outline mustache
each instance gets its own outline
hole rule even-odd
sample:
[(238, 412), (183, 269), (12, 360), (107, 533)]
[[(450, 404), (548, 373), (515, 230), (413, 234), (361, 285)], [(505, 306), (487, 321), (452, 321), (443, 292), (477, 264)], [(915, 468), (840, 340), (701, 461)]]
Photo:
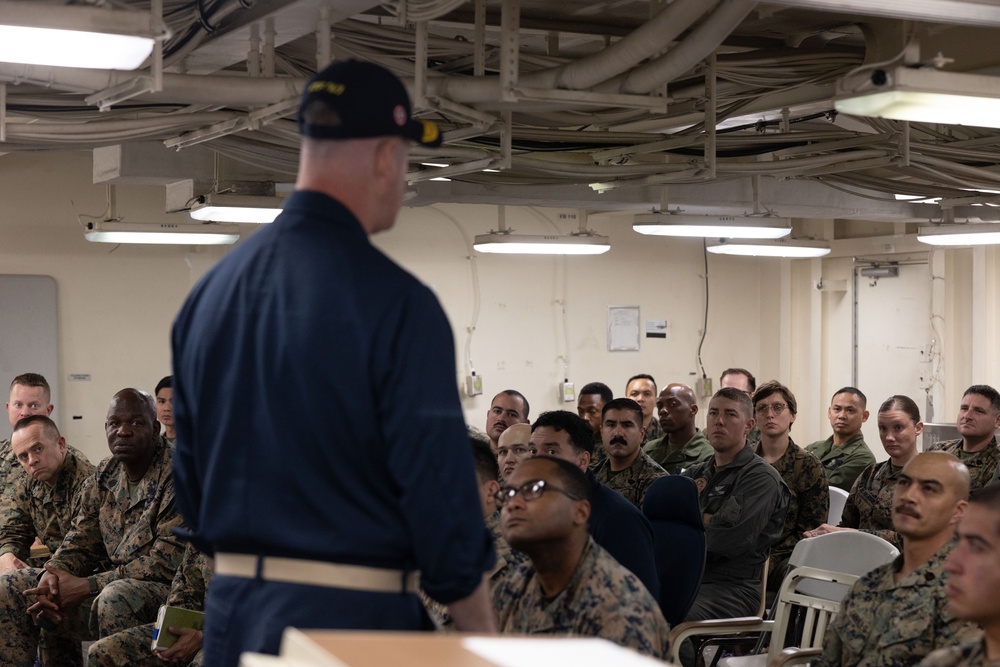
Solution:
[(609, 444), (620, 444), (624, 445), (628, 443), (627, 442), (624, 438), (619, 436), (620, 437), (615, 437), (610, 440)]

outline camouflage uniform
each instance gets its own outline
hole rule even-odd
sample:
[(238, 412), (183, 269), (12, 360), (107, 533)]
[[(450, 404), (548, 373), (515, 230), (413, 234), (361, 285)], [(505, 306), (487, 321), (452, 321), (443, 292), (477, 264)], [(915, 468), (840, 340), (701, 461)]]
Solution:
[(998, 447), (995, 435), (984, 449), (974, 452), (965, 452), (962, 446), (963, 440), (959, 439), (935, 442), (927, 451), (942, 451), (950, 453), (959, 458), (968, 468), (970, 475), (970, 492), (976, 492), (991, 482), (995, 477), (1000, 459), (1000, 451)]
[(999, 661), (987, 659), (985, 643), (984, 638), (980, 637), (975, 640), (958, 645), (935, 650), (919, 663), (920, 667), (995, 667)]
[(36, 537), (53, 553), (58, 549), (82, 503), (82, 489), (86, 481), (94, 471), (94, 467), (83, 454), (68, 446), (54, 487), (37, 480), (26, 474), (12, 475), (0, 499), (0, 554), (12, 553), (22, 561), (28, 562), (31, 545)]
[(12, 449), (11, 439), (0, 440), (0, 481), (5, 481), (12, 471), (23, 470), (17, 461)]
[(887, 460), (868, 467), (863, 471), (854, 484), (844, 507), (840, 526), (852, 528), (873, 534), (893, 544), (898, 548), (902, 549), (902, 538), (895, 532), (891, 516), (892, 499), (895, 483), (902, 469), (892, 465), (891, 460)]
[[(166, 597), (184, 549), (171, 532), (183, 524), (175, 507), (172, 473), (172, 449), (158, 441), (149, 469), (138, 484), (136, 503), (131, 502), (124, 468), (112, 457), (105, 459), (83, 486), (81, 508), (64, 540), (48, 563), (77, 576), (90, 576), (99, 593), (85, 599), (77, 612), (61, 624), (48, 626), (42, 638), (43, 665), (65, 667), (82, 663), (79, 639), (102, 637), (145, 622), (153, 621), (159, 606)], [(0, 575), (0, 664), (11, 667), (32, 666), (40, 632), (25, 611), (32, 602), (21, 591), (35, 586), (42, 572), (32, 567)]]
[(651, 418), (649, 425), (646, 429), (644, 435), (643, 444), (659, 439), (666, 435), (661, 426), (657, 417), (657, 414), (654, 408), (654, 412)]
[(669, 474), (678, 474), (695, 464), (706, 460), (714, 455), (714, 450), (702, 431), (697, 430), (690, 440), (679, 447), (674, 447), (669, 444), (669, 435), (644, 444), (642, 451), (648, 455)]
[[(101, 639), (91, 645), (88, 651), (88, 666), (93, 667), (118, 667), (125, 665), (132, 667), (163, 667), (166, 663), (155, 656), (151, 649), (151, 644), (155, 622), (130, 628)], [(181, 563), (171, 585), (169, 594), (164, 605), (200, 611), (204, 609), (205, 594), (213, 573), (212, 561), (189, 544), (185, 549)], [(198, 667), (202, 666), (202, 653), (200, 650), (188, 665)]]
[(658, 658), (667, 655), (669, 628), (656, 601), (641, 582), (589, 537), (588, 542), (566, 588), (551, 599), (546, 597), (536, 576), (532, 563), (528, 561), (508, 571), (494, 588), (492, 596), (500, 631), (507, 634), (569, 634), (602, 638)]
[(815, 442), (807, 446), (805, 450), (815, 455), (824, 466), (829, 484), (845, 491), (850, 492), (854, 482), (864, 469), (877, 461), (864, 440), (863, 434), (860, 432), (840, 446), (835, 446), (833, 436), (821, 441)]
[(595, 470), (607, 457), (607, 455), (603, 445), (602, 436), (595, 433), (594, 440), (594, 444), (589, 467), (591, 470)]
[(618, 472), (612, 472), (610, 458), (604, 461), (593, 471), (597, 479), (611, 489), (619, 493), (641, 510), (643, 500), (647, 490), (652, 481), (667, 474), (663, 468), (640, 450), (637, 457), (628, 468)]
[[(818, 458), (799, 447), (789, 437), (789, 444), (784, 454), (771, 464), (781, 476), (790, 491), (790, 497), (781, 538), (770, 550), (767, 590), (777, 591), (783, 579), (789, 558), (795, 545), (802, 538), (805, 531), (813, 529), (828, 521), (829, 509), (829, 487), (823, 467)], [(756, 453), (762, 456), (762, 446), (758, 444)]]
[(900, 667), (913, 665), (935, 649), (970, 640), (980, 632), (974, 624), (956, 619), (948, 609), (943, 565), (955, 542), (948, 542), (928, 561), (896, 582), (893, 575), (902, 567), (902, 556), (897, 557), (894, 562), (877, 568), (857, 581), (851, 589), (824, 636), (824, 651), (817, 667)]
[[(527, 560), (527, 556), (511, 547), (502, 535), (500, 527), (500, 514), (499, 510), (486, 518), (485, 522), (493, 537), (494, 547), (496, 555), (496, 562), (489, 575), (491, 591), (508, 570), (519, 565)], [(445, 605), (432, 599), (421, 589), (419, 593), (423, 603), (436, 628), (445, 631), (454, 631), (452, 620)]]

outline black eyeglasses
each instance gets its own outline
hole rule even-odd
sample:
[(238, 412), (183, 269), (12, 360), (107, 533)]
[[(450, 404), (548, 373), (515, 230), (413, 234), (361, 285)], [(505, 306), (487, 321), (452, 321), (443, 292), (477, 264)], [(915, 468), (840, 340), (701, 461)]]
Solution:
[(544, 480), (531, 480), (517, 487), (505, 486), (495, 493), (494, 498), (498, 506), (503, 506), (517, 494), (519, 493), (525, 501), (529, 502), (538, 499), (547, 491), (554, 491), (562, 494), (575, 501), (582, 500), (579, 496), (562, 489), (549, 484)]

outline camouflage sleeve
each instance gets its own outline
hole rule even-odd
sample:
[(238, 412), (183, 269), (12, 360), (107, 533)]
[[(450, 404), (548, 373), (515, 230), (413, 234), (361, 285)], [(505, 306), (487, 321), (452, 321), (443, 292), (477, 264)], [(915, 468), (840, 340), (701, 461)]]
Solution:
[(30, 546), (36, 535), (30, 513), (24, 506), (30, 492), (23, 483), (15, 483), (8, 492), (0, 494), (0, 555), (7, 553), (12, 553), (21, 560), (27, 560), (29, 556)]
[(840, 527), (852, 528), (856, 529), (860, 527), (860, 522), (861, 514), (856, 502), (857, 495), (865, 480), (871, 471), (867, 468), (855, 481), (850, 491), (843, 510), (841, 520), (839, 524)]
[(796, 528), (796, 538), (801, 537), (804, 531), (813, 529), (827, 522), (829, 515), (829, 484), (822, 465), (816, 457), (812, 455), (805, 456), (803, 471), (803, 477), (807, 480), (803, 490), (799, 492), (799, 524)]
[(167, 605), (200, 611), (204, 609), (205, 594), (210, 576), (211, 565), (209, 559), (203, 554), (198, 551), (189, 543), (184, 551), (180, 565), (174, 578), (166, 601)]
[(100, 562), (107, 560), (107, 554), (100, 529), (99, 513), (102, 500), (97, 475), (91, 475), (81, 489), (80, 508), (60, 546), (47, 563), (67, 571), (76, 576), (87, 576), (93, 572)]
[(100, 588), (117, 579), (134, 579), (167, 582), (172, 581), (183, 555), (184, 546), (174, 534), (174, 529), (183, 527), (182, 518), (176, 508), (172, 483), (168, 482), (158, 505), (159, 511), (150, 521), (153, 532), (152, 545), (145, 549), (142, 545), (136, 545), (139, 556), (95, 576)]

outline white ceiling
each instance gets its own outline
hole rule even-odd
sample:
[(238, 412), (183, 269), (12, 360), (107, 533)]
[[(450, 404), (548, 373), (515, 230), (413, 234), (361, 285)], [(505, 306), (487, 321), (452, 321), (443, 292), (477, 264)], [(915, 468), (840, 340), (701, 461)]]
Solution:
[[(217, 181), (291, 181), (298, 147), (293, 115), (298, 92), (320, 57), (375, 59), (393, 69), (411, 86), (419, 113), (437, 120), (446, 132), (442, 149), (414, 151), (410, 206), (441, 202), (518, 203), (604, 210), (679, 208), (692, 212), (745, 213), (756, 209), (796, 218), (924, 222), (942, 217), (940, 205), (896, 202), (894, 194), (946, 198), (958, 220), (999, 220), (992, 190), (1000, 190), (1000, 134), (992, 129), (911, 124), (908, 143), (900, 122), (841, 117), (831, 111), (835, 82), (856, 67), (897, 58), (908, 39), (918, 40), (923, 60), (943, 53), (948, 69), (1000, 74), (1000, 9), (995, 2), (950, 0), (806, 0), (754, 3), (741, 0), (413, 0), (379, 3), (368, 0), (225, 0), (194, 2), (163, 0), (164, 17), (173, 35), (165, 42), (163, 87), (97, 111), (93, 96), (115, 86), (132, 86), (149, 72), (125, 73), (0, 64), (0, 82), (6, 82), (5, 140), (0, 151), (95, 149), (103, 165), (97, 181), (165, 185), (186, 177), (209, 189)], [(715, 115), (710, 114), (710, 59), (715, 58)], [(117, 0), (115, 7), (148, 8), (148, 0)], [(483, 38), (476, 38), (476, 4), (484, 10)], [(426, 26), (426, 58), (418, 58), (420, 26)], [(422, 162), (450, 165), (442, 173)], [(330, 39), (323, 35), (324, 15), (330, 24)], [(428, 180), (444, 173), (451, 182)]]

